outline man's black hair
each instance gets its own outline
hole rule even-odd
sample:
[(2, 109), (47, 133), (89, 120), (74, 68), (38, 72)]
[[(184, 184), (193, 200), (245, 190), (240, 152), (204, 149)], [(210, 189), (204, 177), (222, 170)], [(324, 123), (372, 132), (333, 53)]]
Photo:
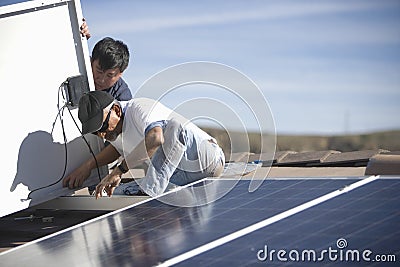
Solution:
[(102, 70), (106, 70), (110, 69), (119, 68), (120, 72), (123, 72), (127, 67), (129, 63), (129, 51), (127, 45), (122, 42), (123, 41), (115, 40), (110, 37), (106, 37), (97, 43), (93, 49), (91, 60), (94, 61), (98, 59), (99, 60), (99, 64)]

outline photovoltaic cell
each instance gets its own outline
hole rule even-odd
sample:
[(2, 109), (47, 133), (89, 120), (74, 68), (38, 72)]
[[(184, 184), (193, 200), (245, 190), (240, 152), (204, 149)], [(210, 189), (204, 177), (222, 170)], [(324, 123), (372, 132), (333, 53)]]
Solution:
[[(17, 266), (25, 264), (32, 266), (76, 265), (83, 266), (154, 266), (242, 229), (296, 207), (302, 204), (354, 183), (358, 179), (314, 179), (266, 180), (259, 189), (251, 193), (247, 192), (249, 181), (241, 181), (224, 197), (205, 206), (188, 208), (169, 206), (156, 199), (97, 219), (55, 235), (21, 247), (0, 255), (2, 266)], [(371, 243), (375, 253), (381, 253), (378, 249), (398, 255), (399, 246), (388, 249), (393, 242), (399, 244), (399, 233), (395, 225), (399, 226), (398, 198), (396, 192), (399, 188), (399, 179), (374, 181), (361, 187), (298, 213), (239, 238), (184, 261), (178, 264), (184, 266), (238, 266), (283, 264), (276, 261), (260, 261), (256, 254), (267, 245), (270, 249), (309, 249), (322, 250), (331, 247), (336, 248), (336, 241), (340, 238), (345, 238), (351, 248), (364, 249)], [(212, 183), (216, 193), (230, 184), (225, 180), (216, 180)], [(300, 262), (285, 262), (289, 265), (296, 265)], [(331, 262), (323, 261), (318, 264), (331, 264)]]
[[(396, 266), (400, 260), (400, 220), (399, 199), (400, 179), (388, 179), (386, 180), (378, 180), (316, 206), (299, 213), (240, 238), (183, 262), (181, 266), (226, 266), (230, 265), (239, 266), (296, 266), (300, 265), (307, 266), (314, 263), (315, 266), (341, 266), (345, 264), (353, 266)], [(277, 253), (281, 249), (285, 255), (278, 258)], [(377, 256), (390, 262), (379, 262)], [(297, 251), (300, 255), (299, 259), (295, 258)], [(288, 258), (291, 250), (293, 258)], [(363, 258), (362, 252), (366, 253), (367, 257)], [(300, 256), (304, 253), (304, 259)], [(271, 255), (272, 250), (276, 251)]]

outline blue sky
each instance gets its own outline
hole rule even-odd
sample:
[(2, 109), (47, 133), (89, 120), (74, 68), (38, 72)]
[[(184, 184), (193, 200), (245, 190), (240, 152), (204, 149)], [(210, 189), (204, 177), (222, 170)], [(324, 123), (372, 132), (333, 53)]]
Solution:
[(325, 134), (362, 133), (380, 130), (400, 129), (400, 1), (350, 1), (309, 1), (303, 0), (287, 1), (100, 1), (81, 0), (83, 13), (87, 20), (92, 34), (89, 44), (91, 50), (97, 41), (106, 36), (122, 40), (128, 45), (132, 54), (130, 65), (123, 75), (133, 93), (152, 75), (170, 66), (191, 61), (210, 61), (225, 64), (242, 72), (256, 83), (269, 103), (278, 133), (293, 134)]

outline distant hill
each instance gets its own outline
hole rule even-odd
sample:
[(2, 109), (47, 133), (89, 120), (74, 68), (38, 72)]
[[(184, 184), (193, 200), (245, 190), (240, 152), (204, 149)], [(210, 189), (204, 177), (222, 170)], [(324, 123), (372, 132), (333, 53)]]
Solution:
[(280, 135), (277, 139), (277, 150), (311, 151), (322, 150), (336, 150), (344, 152), (361, 150), (380, 149), (385, 149), (391, 151), (400, 151), (400, 130), (395, 131), (388, 131), (365, 134), (353, 135), (331, 136), (302, 136)]
[[(339, 136), (335, 135), (331, 136), (301, 135), (277, 135), (277, 142), (276, 151), (283, 151), (288, 150), (300, 152), (307, 151), (338, 150), (337, 151), (345, 152), (361, 150), (382, 149), (393, 151), (400, 151), (400, 130), (396, 130), (392, 131), (387, 131), (364, 134), (346, 135)], [(225, 152), (242, 152), (250, 148), (250, 152), (256, 153), (260, 153), (260, 145), (261, 141), (260, 134), (254, 133), (250, 133), (246, 136), (245, 134), (237, 132), (229, 132), (230, 136), (223, 130), (212, 128), (207, 128), (201, 127), (207, 132), (217, 139), (219, 143)], [(235, 142), (231, 142), (230, 139), (235, 140)]]

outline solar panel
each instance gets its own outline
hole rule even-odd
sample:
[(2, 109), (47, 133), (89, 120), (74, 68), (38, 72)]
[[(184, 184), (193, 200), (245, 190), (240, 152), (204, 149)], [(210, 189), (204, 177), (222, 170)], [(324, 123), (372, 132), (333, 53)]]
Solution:
[[(148, 266), (161, 265), (204, 266), (280, 265), (285, 257), (287, 265), (313, 262), (313, 250), (318, 260), (321, 256), (321, 252), (330, 248), (345, 254), (351, 248), (350, 254), (356, 256), (354, 250), (364, 251), (370, 249), (373, 253), (369, 259), (375, 255), (398, 256), (400, 250), (398, 189), (400, 185), (400, 179), (379, 179), (372, 177), (366, 179), (274, 179), (266, 180), (259, 189), (251, 193), (247, 192), (249, 181), (242, 180), (224, 197), (207, 205), (189, 208), (170, 206), (155, 199), (114, 212), (50, 236), (6, 252), (0, 255), (2, 266), (17, 266), (25, 264), (32, 266), (74, 265), (85, 266)], [(227, 186), (231, 186), (231, 182), (222, 179), (198, 182), (197, 187), (203, 183), (212, 184), (216, 192)], [(327, 265), (339, 263), (330, 259), (327, 251), (319, 263)], [(337, 245), (348, 243), (341, 251)], [(303, 251), (309, 259), (301, 260)], [(360, 261), (350, 261), (354, 264), (360, 264)]]
[(183, 265), (202, 266), (226, 266), (230, 265), (239, 266), (246, 266), (256, 264), (272, 266), (290, 266), (302, 264), (305, 266), (317, 262), (319, 266), (338, 266), (345, 265), (380, 266), (384, 260), (386, 266), (395, 266), (400, 261), (400, 227), (399, 197), (400, 179), (386, 179), (372, 182), (352, 191), (286, 218), (211, 250), (185, 261)]

